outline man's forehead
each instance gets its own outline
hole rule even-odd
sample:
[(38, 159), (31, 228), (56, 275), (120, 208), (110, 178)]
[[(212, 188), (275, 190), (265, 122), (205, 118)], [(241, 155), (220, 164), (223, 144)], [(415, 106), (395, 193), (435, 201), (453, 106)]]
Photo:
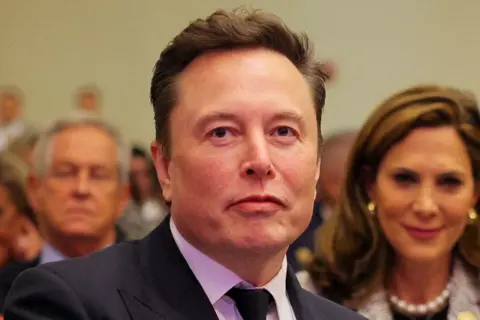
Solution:
[(242, 49), (207, 53), (193, 60), (187, 68), (182, 72), (178, 78), (178, 83), (180, 91), (185, 91), (182, 89), (192, 89), (203, 88), (202, 84), (208, 83), (216, 88), (222, 88), (233, 85), (236, 86), (244, 81), (248, 84), (255, 80), (262, 81), (266, 80), (270, 83), (278, 82), (284, 84), (286, 81), (292, 84), (300, 82), (306, 84), (304, 77), (288, 58), (276, 52), (266, 49), (258, 48), (256, 49)]
[(56, 134), (51, 140), (50, 151), (53, 157), (67, 157), (83, 159), (97, 159), (97, 161), (104, 159), (110, 160), (113, 156), (117, 157), (117, 151), (118, 149), (114, 138), (103, 130), (92, 126), (79, 126), (65, 129)]
[[(250, 112), (252, 116), (257, 112), (262, 111), (262, 116), (266, 113), (285, 113), (294, 111), (298, 114), (302, 114), (305, 110), (296, 110), (306, 105), (310, 108), (315, 109), (309, 86), (304, 78), (288, 59), (277, 53), (259, 49), (255, 51), (235, 51), (230, 54), (219, 54), (199, 58), (180, 75), (178, 83), (178, 107), (189, 110), (190, 114), (196, 119), (201, 118), (206, 114), (219, 112), (239, 115), (243, 112)], [(254, 61), (265, 61), (266, 66), (256, 69)], [(232, 58), (237, 57), (242, 58), (240, 62)], [(174, 108), (173, 113), (177, 113), (179, 108)], [(224, 66), (231, 66), (231, 68), (224, 68)]]
[(101, 168), (112, 168), (110, 169), (116, 168), (118, 163), (116, 158), (111, 158), (109, 159), (105, 157), (87, 158), (81, 159), (77, 157), (71, 155), (67, 153), (58, 152), (53, 154), (52, 161), (52, 166), (73, 166), (78, 167)]

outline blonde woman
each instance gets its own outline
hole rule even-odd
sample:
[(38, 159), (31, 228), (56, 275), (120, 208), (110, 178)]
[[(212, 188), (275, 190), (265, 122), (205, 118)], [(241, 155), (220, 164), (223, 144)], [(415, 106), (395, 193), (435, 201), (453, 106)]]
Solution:
[(434, 86), (417, 86), (393, 95), (374, 110), (360, 132), (349, 159), (345, 183), (337, 212), (319, 233), (317, 250), (307, 272), (298, 274), (303, 285), (311, 290), (351, 308), (373, 320), (395, 320), (416, 319), (427, 320), (456, 319), (460, 312), (468, 311), (480, 316), (480, 284), (479, 280), (480, 260), (480, 225), (478, 220), (480, 175), (480, 118), (477, 104), (472, 96), (453, 89)]

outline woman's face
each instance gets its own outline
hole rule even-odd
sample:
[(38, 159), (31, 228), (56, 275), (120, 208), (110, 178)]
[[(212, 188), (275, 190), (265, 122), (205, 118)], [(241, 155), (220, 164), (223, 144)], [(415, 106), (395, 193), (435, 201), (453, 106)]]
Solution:
[(141, 200), (145, 200), (152, 195), (153, 184), (153, 180), (152, 171), (149, 162), (145, 158), (136, 156), (138, 157), (132, 157), (131, 162), (131, 166), (130, 168), (132, 176), (138, 188)]
[(449, 254), (464, 230), (468, 222), (468, 213), (475, 205), (478, 199), (469, 156), (465, 145), (453, 127), (438, 127), (434, 128), (416, 128), (404, 139), (390, 149), (380, 164), (375, 182), (369, 188), (369, 196), (376, 206), (376, 214), (385, 235), (399, 257), (414, 261), (430, 261), (442, 258)]

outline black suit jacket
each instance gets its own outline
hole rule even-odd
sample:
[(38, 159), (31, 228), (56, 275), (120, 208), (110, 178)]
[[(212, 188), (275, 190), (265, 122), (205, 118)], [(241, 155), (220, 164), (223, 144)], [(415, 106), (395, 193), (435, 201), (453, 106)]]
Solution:
[[(121, 243), (87, 257), (46, 264), (25, 271), (17, 278), (6, 300), (4, 316), (6, 320), (84, 320), (88, 319), (109, 320), (204, 320), (217, 319), (214, 309), (193, 273), (184, 259), (174, 241), (169, 227), (168, 218), (148, 236), (141, 240)], [(329, 320), (333, 319), (352, 320), (365, 319), (352, 311), (309, 293), (301, 288), (293, 272), (289, 270), (287, 278), (287, 289), (297, 320)]]
[[(11, 261), (4, 267), (0, 271), (0, 314), (3, 314), (4, 304), (7, 295), (13, 283), (20, 273), (30, 268), (38, 266), (40, 262), (40, 255), (31, 261)], [(126, 240), (125, 233), (116, 225), (116, 242), (118, 243)]]
[(0, 270), (0, 309), (0, 314), (4, 314), (1, 311), (3, 308), (5, 299), (14, 281), (20, 273), (29, 268), (36, 267), (39, 263), (40, 258), (38, 257), (31, 261), (11, 261)]

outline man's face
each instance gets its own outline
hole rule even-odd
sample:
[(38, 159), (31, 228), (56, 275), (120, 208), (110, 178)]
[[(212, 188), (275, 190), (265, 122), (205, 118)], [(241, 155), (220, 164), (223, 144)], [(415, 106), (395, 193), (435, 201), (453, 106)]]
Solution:
[(123, 208), (128, 200), (128, 187), (120, 181), (118, 166), (118, 156), (117, 147), (114, 139), (103, 130), (93, 126), (79, 126), (63, 130), (52, 139), (51, 163), (44, 177), (33, 177), (30, 181), (30, 189), (35, 209), (39, 214), (39, 221), (41, 226), (48, 233), (60, 234), (64, 236), (101, 237), (112, 229)]
[(346, 169), (348, 157), (353, 142), (353, 138), (351, 141), (346, 141), (331, 148), (325, 152), (322, 156), (321, 170), (322, 174), (320, 176), (317, 188), (317, 199), (332, 209), (334, 209), (338, 203), (340, 199), (342, 187), (345, 179)]
[(98, 100), (96, 95), (92, 92), (85, 92), (80, 95), (79, 102), (79, 108), (83, 110), (94, 112), (98, 112), (99, 110)]
[(9, 93), (5, 93), (0, 96), (0, 123), (7, 123), (14, 120), (18, 116), (20, 109), (19, 103), (19, 99), (15, 94)]
[(140, 196), (141, 200), (145, 200), (152, 195), (153, 187), (153, 181), (151, 163), (146, 158), (139, 156), (134, 156), (131, 160), (130, 167), (130, 171), (134, 181), (138, 189)]
[(176, 225), (186, 239), (204, 251), (229, 253), (235, 250), (282, 252), (303, 232), (310, 221), (319, 171), (319, 163), (317, 155), (317, 127), (314, 102), (308, 83), (291, 62), (283, 56), (268, 50), (252, 49), (212, 53), (199, 57), (180, 75), (177, 85), (178, 102), (171, 115), (171, 158), (163, 157), (159, 146), (154, 143), (152, 148), (165, 199), (172, 202), (171, 213)]

